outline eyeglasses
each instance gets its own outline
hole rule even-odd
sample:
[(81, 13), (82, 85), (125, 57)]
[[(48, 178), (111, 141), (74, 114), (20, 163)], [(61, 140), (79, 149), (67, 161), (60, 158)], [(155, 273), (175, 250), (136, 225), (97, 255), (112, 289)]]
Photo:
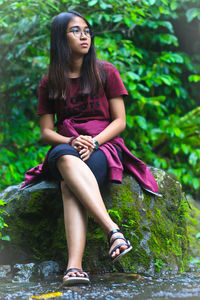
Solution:
[(91, 29), (86, 28), (88, 29), (81, 30), (80, 28), (73, 28), (73, 29), (67, 32), (68, 33), (73, 33), (73, 34), (76, 38), (80, 38), (83, 33), (84, 33), (85, 36), (89, 38), (90, 36), (91, 38), (92, 34), (90, 30)]

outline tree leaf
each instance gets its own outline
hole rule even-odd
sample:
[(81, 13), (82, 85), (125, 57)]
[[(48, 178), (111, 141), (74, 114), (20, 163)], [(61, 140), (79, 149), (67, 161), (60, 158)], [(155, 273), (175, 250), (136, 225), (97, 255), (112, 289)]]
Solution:
[(174, 44), (174, 46), (178, 46), (178, 40), (176, 36), (171, 34), (159, 34), (157, 37), (157, 39), (162, 43), (167, 44), (171, 45), (169, 44)]
[(196, 165), (198, 158), (198, 157), (195, 152), (192, 152), (189, 157), (189, 163), (194, 166)]
[(186, 13), (186, 15), (188, 22), (190, 22), (196, 17), (200, 15), (200, 9), (198, 8), (193, 8), (189, 9)]
[(140, 76), (135, 73), (131, 71), (130, 71), (126, 73), (128, 74), (127, 75), (130, 79), (138, 81), (140, 80)]
[(107, 2), (101, 1), (100, 0), (100, 4), (99, 4), (102, 9), (104, 10), (108, 8), (109, 8), (113, 7), (111, 5), (106, 3)]
[(117, 15), (113, 15), (113, 21), (116, 22), (116, 23), (121, 21), (122, 20), (123, 20), (122, 14), (115, 14)]
[(7, 235), (3, 236), (0, 238), (5, 241), (11, 241), (10, 237)]
[(181, 144), (181, 148), (184, 153), (187, 154), (190, 152), (190, 147), (189, 146), (185, 144)]
[(92, 0), (88, 2), (88, 6), (91, 7), (98, 3), (98, 0)]
[(199, 189), (200, 185), (200, 180), (197, 178), (193, 178), (192, 183), (195, 190)]
[(142, 116), (134, 116), (134, 118), (140, 127), (141, 128), (144, 130), (147, 130), (147, 124), (146, 119)]
[(200, 75), (190, 75), (188, 78), (189, 81), (192, 82), (199, 82), (200, 80)]
[(173, 81), (170, 75), (162, 75), (158, 77), (167, 85), (170, 86), (171, 85)]

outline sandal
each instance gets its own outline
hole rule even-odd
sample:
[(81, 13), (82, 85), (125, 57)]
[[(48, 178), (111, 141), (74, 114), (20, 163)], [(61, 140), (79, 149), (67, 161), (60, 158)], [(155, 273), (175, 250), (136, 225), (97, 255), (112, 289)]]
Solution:
[[(117, 239), (121, 239), (125, 241), (125, 243), (121, 243), (113, 248), (111, 252), (109, 252), (109, 256), (110, 256), (113, 262), (118, 260), (119, 259), (127, 253), (132, 249), (132, 247), (129, 241), (130, 240), (125, 239), (124, 237), (118, 236), (115, 237), (111, 240), (110, 240), (113, 234), (118, 232), (122, 233), (119, 229), (115, 229), (111, 231), (110, 231), (108, 235), (108, 240), (110, 248)], [(112, 253), (118, 249), (120, 249), (121, 245), (122, 246), (125, 245), (129, 247), (122, 251), (121, 251), (119, 255), (114, 258), (112, 258)]]
[[(77, 268), (71, 268), (67, 270), (64, 274), (63, 280), (63, 284), (64, 286), (68, 286), (80, 284), (88, 284), (90, 282), (89, 277), (87, 273)], [(68, 276), (68, 278), (64, 278), (68, 273), (72, 272), (75, 271), (75, 273), (79, 273), (78, 272), (84, 275), (84, 277), (72, 276)]]

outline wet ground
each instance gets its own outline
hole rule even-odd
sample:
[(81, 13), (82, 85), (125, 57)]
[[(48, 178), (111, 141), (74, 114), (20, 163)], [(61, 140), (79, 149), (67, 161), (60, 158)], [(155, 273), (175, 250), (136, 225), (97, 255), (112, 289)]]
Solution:
[(0, 299), (5, 300), (30, 299), (82, 299), (80, 300), (89, 299), (105, 299), (109, 300), (126, 299), (133, 299), (137, 300), (150, 299), (200, 299), (200, 273), (197, 272), (193, 273), (187, 273), (180, 275), (178, 275), (163, 279), (157, 279), (149, 277), (145, 277), (134, 274), (129, 274), (111, 273), (99, 276), (96, 275), (90, 276), (91, 282), (88, 286), (79, 286), (63, 288), (61, 283), (63, 278), (59, 276), (48, 278), (49, 279), (44, 281), (20, 282), (15, 282), (11, 279), (6, 281), (5, 279), (0, 279)]

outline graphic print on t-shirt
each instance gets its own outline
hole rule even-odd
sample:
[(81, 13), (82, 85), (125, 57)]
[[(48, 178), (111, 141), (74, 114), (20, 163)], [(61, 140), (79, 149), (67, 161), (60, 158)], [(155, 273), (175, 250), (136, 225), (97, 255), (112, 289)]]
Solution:
[[(96, 115), (99, 109), (101, 112), (100, 105), (100, 100), (98, 95), (90, 95), (92, 96), (87, 95), (83, 96), (84, 95), (80, 95), (78, 96), (74, 96), (70, 97), (66, 100), (62, 100), (64, 104), (63, 112), (62, 117), (64, 119), (69, 117), (70, 116), (87, 115), (89, 111), (90, 116)], [(60, 112), (60, 107), (59, 110)]]

